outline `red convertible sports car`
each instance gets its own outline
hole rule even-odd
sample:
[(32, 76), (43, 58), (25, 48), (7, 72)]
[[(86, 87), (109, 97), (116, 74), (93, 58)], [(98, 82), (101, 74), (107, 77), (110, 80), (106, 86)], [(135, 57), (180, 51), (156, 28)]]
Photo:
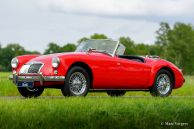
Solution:
[(61, 53), (46, 55), (28, 55), (20, 56), (13, 58), (11, 62), (12, 70), (12, 74), (10, 78), (16, 85), (21, 95), (25, 97), (35, 97), (40, 96), (45, 88), (60, 88), (64, 96), (83, 96), (87, 95), (88, 91), (105, 91), (111, 96), (120, 96), (124, 95), (128, 91), (149, 91), (154, 96), (159, 96), (164, 97), (170, 95), (173, 89), (179, 88), (183, 85), (184, 81), (183, 75), (180, 69), (173, 64), (165, 60), (152, 56), (143, 57), (139, 56), (123, 55), (125, 48), (123, 45), (116, 41), (115, 41), (109, 39), (105, 40), (88, 40), (80, 43), (75, 52), (65, 53)]

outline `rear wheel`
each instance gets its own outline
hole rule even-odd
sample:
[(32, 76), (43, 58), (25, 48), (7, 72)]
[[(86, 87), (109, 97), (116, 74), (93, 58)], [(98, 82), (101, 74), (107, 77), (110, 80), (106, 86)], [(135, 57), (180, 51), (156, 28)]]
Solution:
[(42, 88), (37, 87), (39, 88), (36, 88), (32, 87), (34, 88), (22, 87), (18, 87), (18, 90), (20, 94), (24, 97), (28, 97), (29, 98), (33, 97), (37, 97), (41, 95), (43, 93), (44, 89), (45, 88), (40, 87)]
[(170, 95), (172, 91), (173, 85), (173, 81), (171, 73), (168, 71), (163, 69), (161, 70), (157, 73), (157, 74), (154, 84), (153, 88), (150, 91), (151, 95), (154, 96), (166, 97)]
[(118, 91), (114, 90), (116, 91), (107, 91), (107, 94), (110, 96), (116, 96), (114, 97), (120, 96), (124, 96), (126, 92), (127, 91)]
[(86, 96), (88, 92), (90, 85), (90, 80), (89, 76), (87, 72), (84, 68), (77, 66), (75, 66), (69, 70), (67, 74), (65, 82), (65, 86), (61, 88), (62, 94), (65, 96)]

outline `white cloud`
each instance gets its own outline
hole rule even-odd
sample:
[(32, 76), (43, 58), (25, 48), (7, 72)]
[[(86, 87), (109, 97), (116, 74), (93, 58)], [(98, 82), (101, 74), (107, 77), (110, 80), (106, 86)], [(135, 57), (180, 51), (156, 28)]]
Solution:
[[(11, 26), (6, 22), (3, 23), (4, 29), (0, 29), (0, 40), (3, 45), (12, 42), (18, 42), (28, 50), (37, 50), (43, 52), (49, 42), (56, 42), (60, 45), (64, 45), (66, 43), (79, 41), (78, 40), (83, 37), (88, 37), (95, 33), (102, 33), (106, 35), (110, 38), (117, 40), (120, 36), (129, 36), (133, 40), (138, 43), (144, 42), (150, 44), (154, 42), (155, 38), (155, 32), (159, 27), (158, 23), (152, 22), (151, 21), (118, 19), (112, 18), (99, 17), (91, 16), (83, 16), (66, 14), (56, 13), (36, 13), (36, 15), (29, 15), (25, 17), (26, 21), (21, 17), (16, 20)], [(11, 18), (4, 21), (13, 21), (12, 16)]]
[(147, 15), (168, 16), (174, 16), (189, 15), (193, 15), (194, 11), (194, 0), (142, 0), (41, 0), (41, 5), (46, 8), (53, 9), (57, 11), (62, 11), (68, 13), (79, 13), (90, 14), (101, 15), (120, 16), (138, 16)]
[[(56, 42), (61, 45), (71, 42), (75, 42), (85, 36), (89, 36), (94, 33), (105, 33), (109, 38), (117, 39), (121, 36), (128, 36), (137, 43), (145, 42), (143, 43), (153, 43), (155, 39), (155, 32), (159, 27), (159, 23), (162, 21), (166, 21), (172, 24), (177, 21), (193, 23), (194, 7), (193, 0), (165, 0), (161, 1), (157, 0), (28, 0), (30, 1), (23, 0), (19, 0), (14, 5), (12, 0), (1, 1), (0, 8), (0, 43), (4, 46), (12, 42), (18, 42), (28, 50), (37, 50), (43, 52), (49, 42)], [(82, 15), (87, 14), (89, 15)]]

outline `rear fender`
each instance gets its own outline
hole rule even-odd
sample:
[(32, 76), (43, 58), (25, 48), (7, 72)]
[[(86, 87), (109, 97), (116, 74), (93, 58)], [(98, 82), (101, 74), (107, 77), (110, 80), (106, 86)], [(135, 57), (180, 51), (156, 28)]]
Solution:
[(172, 70), (173, 72), (173, 70), (170, 65), (171, 64), (169, 64), (166, 62), (162, 60), (159, 60), (155, 62), (152, 67), (150, 75), (150, 80), (148, 84), (150, 88), (154, 85), (154, 82), (157, 74), (160, 70), (164, 68), (168, 68)]

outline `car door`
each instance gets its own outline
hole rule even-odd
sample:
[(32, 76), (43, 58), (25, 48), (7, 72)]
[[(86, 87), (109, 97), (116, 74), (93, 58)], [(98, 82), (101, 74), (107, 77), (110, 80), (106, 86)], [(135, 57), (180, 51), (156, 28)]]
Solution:
[(120, 71), (118, 75), (117, 74), (118, 79), (119, 77), (120, 83), (118, 86), (121, 88), (132, 89), (139, 89), (145, 88), (145, 90), (148, 86), (149, 78), (150, 78), (151, 66), (143, 62), (140, 62), (132, 60), (120, 58), (118, 58), (118, 62), (120, 66)]
[(102, 54), (100, 54), (94, 53), (96, 54), (91, 53), (90, 56), (90, 60), (92, 60), (90, 64), (92, 66), (93, 74), (93, 88), (96, 89), (113, 89), (118, 88), (119, 83), (120, 81), (118, 77), (117, 76), (120, 72), (120, 66), (117, 57), (113, 57)]

